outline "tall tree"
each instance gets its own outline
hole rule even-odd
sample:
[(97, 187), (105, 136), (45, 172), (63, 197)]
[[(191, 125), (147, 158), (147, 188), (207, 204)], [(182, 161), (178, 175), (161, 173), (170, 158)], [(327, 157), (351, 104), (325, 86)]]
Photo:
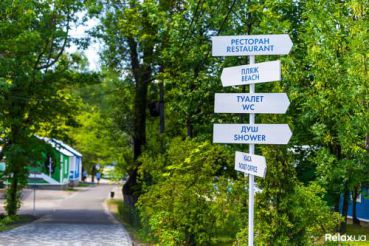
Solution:
[[(303, 84), (291, 84), (291, 93), (298, 93), (304, 100), (301, 105), (302, 112), (298, 115), (299, 123), (306, 129), (310, 129), (304, 133), (310, 135), (312, 139), (304, 142), (319, 146), (318, 156), (314, 159), (317, 164), (317, 170), (320, 183), (326, 187), (329, 200), (335, 207), (337, 211), (340, 207), (340, 198), (343, 193), (341, 209), (346, 221), (350, 192), (354, 190), (357, 185), (366, 180), (367, 175), (359, 175), (365, 173), (368, 168), (367, 155), (365, 148), (365, 138), (369, 129), (366, 123), (369, 119), (368, 110), (368, 93), (367, 62), (366, 55), (368, 48), (362, 45), (368, 37), (366, 32), (362, 31), (366, 25), (368, 2), (364, 1), (360, 2), (354, 1), (345, 2), (337, 1), (323, 3), (316, 1), (307, 1), (301, 16), (305, 18), (300, 26), (300, 36), (306, 48), (305, 57), (300, 60), (304, 63), (300, 66), (301, 78), (305, 78)], [(341, 226), (341, 232), (345, 232), (345, 221)]]
[(132, 116), (132, 126), (130, 134), (133, 141), (133, 162), (129, 172), (129, 178), (123, 188), (123, 192), (125, 201), (130, 204), (134, 204), (137, 200), (141, 192), (140, 186), (138, 180), (138, 169), (140, 165), (139, 158), (146, 143), (146, 138), (148, 94), (149, 85), (153, 82), (163, 65), (159, 58), (165, 46), (167, 22), (172, 11), (180, 7), (180, 1), (137, 1), (133, 0), (124, 2), (111, 0), (103, 3), (96, 1), (90, 2), (90, 12), (93, 14), (99, 12), (102, 23), (100, 29), (104, 32), (97, 32), (103, 39), (107, 46), (107, 50), (103, 55), (103, 59), (106, 63), (107, 67), (119, 73), (125, 77), (124, 82), (129, 83), (134, 87), (133, 107), (131, 112)]
[(7, 194), (7, 201), (6, 210), (9, 215), (15, 215), (20, 205), (19, 197), (21, 189), (26, 185), (28, 173), (27, 166), (36, 158), (32, 153), (32, 138), (39, 129), (46, 129), (51, 135), (55, 135), (60, 124), (69, 124), (73, 122), (71, 109), (76, 106), (65, 88), (76, 81), (84, 79), (90, 79), (90, 75), (86, 77), (70, 69), (72, 64), (78, 64), (79, 56), (64, 56), (65, 50), (72, 41), (69, 35), (72, 23), (76, 20), (76, 13), (82, 8), (82, 2), (75, 0), (57, 0), (35, 1), (5, 0), (0, 3), (1, 20), (0, 31), (0, 84), (1, 105), (0, 109), (4, 149), (3, 153), (7, 162), (10, 185)]
[(153, 77), (153, 56), (157, 27), (150, 21), (150, 6), (147, 2), (131, 1), (128, 3), (122, 3), (119, 1), (109, 1), (104, 9), (102, 24), (105, 31), (104, 40), (109, 49), (110, 53), (105, 59), (108, 63), (108, 66), (117, 70), (120, 68), (126, 69), (122, 73), (129, 71), (129, 76), (134, 84), (135, 90), (133, 113), (133, 131), (131, 134), (133, 141), (133, 157), (135, 163), (129, 171), (129, 178), (123, 188), (124, 199), (127, 203), (132, 204), (136, 202), (140, 192), (137, 180), (137, 173), (139, 164), (138, 157), (142, 154), (142, 149), (146, 142), (146, 118), (147, 96), (148, 87)]

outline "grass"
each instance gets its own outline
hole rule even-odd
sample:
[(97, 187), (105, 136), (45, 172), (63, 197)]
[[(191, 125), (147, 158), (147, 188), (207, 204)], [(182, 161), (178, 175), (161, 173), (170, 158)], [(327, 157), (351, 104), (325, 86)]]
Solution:
[(91, 183), (86, 183), (80, 182), (77, 187), (89, 187), (94, 186), (97, 184)]
[(117, 199), (111, 199), (106, 201), (109, 209), (109, 210), (114, 216), (117, 220), (121, 222), (130, 235), (131, 238), (135, 245), (139, 245), (144, 246), (154, 245), (150, 241), (145, 235), (142, 231), (142, 227), (139, 218), (138, 213), (136, 209), (128, 206), (121, 201), (123, 200)]
[(0, 215), (0, 232), (2, 232), (10, 230), (28, 223), (30, 223), (37, 219), (38, 218), (30, 215), (24, 215), (8, 216)]
[(68, 187), (66, 190), (66, 191), (71, 192), (77, 191), (79, 190), (73, 187)]
[(369, 228), (364, 226), (361, 226), (353, 224), (348, 224), (347, 227), (347, 235), (353, 235), (358, 236), (365, 235), (367, 241), (365, 242), (346, 243), (342, 245), (356, 245), (360, 246), (367, 245), (369, 246)]
[(347, 234), (354, 235), (366, 235), (366, 236), (369, 241), (369, 227), (365, 226), (361, 226), (353, 224), (348, 224), (347, 227)]
[(92, 187), (97, 185), (94, 183), (85, 183), (81, 182), (79, 183), (77, 184), (79, 185), (74, 185), (70, 186), (65, 190), (68, 191), (72, 192), (76, 191), (78, 191), (81, 190), (77, 188)]

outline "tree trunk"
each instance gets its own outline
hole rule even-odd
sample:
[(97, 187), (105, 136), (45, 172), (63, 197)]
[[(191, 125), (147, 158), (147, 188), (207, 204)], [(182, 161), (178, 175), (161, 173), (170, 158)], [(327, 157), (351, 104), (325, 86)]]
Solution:
[(347, 218), (348, 211), (349, 195), (349, 191), (347, 185), (345, 185), (345, 187), (343, 199), (342, 216), (344, 217), (344, 221), (342, 223), (341, 221), (340, 232), (342, 234), (346, 232)]
[(91, 170), (91, 182), (94, 183), (95, 181), (96, 169), (96, 165), (94, 164)]
[(19, 194), (23, 187), (28, 174), (24, 169), (25, 164), (23, 161), (24, 153), (15, 151), (19, 149), (19, 143), (25, 143), (26, 141), (24, 137), (25, 134), (22, 132), (23, 128), (15, 124), (10, 127), (9, 141), (4, 148), (8, 152), (6, 156), (7, 164), (7, 174), (10, 175), (10, 186), (7, 191), (6, 200), (6, 204), (5, 208), (8, 215), (11, 216), (16, 215), (21, 203)]
[(131, 206), (134, 206), (138, 199), (138, 195), (136, 195), (135, 189), (137, 186), (137, 179), (138, 167), (135, 167), (129, 174), (129, 175), (128, 179), (124, 185), (122, 190), (123, 192), (123, 198), (125, 203)]
[(334, 211), (338, 213), (340, 212), (339, 208), (340, 204), (340, 193), (338, 193), (335, 199), (334, 207)]
[(359, 225), (360, 225), (360, 221), (357, 217), (357, 211), (356, 207), (357, 203), (357, 199), (359, 194), (359, 186), (355, 186), (352, 196), (353, 201), (352, 204), (352, 213), (353, 223)]
[(135, 103), (134, 116), (134, 123), (133, 144), (134, 166), (130, 173), (129, 172), (129, 177), (123, 188), (123, 193), (124, 199), (128, 204), (132, 205), (136, 203), (140, 194), (140, 188), (137, 181), (138, 177), (138, 169), (141, 164), (138, 159), (142, 152), (142, 148), (146, 143), (146, 115), (147, 95), (148, 83), (145, 81), (146, 77), (144, 76), (136, 85)]
[(17, 197), (18, 193), (18, 182), (17, 173), (15, 172), (14, 171), (10, 187), (10, 189), (8, 189), (7, 194), (8, 197), (7, 202), (6, 209), (8, 216), (11, 216), (16, 215), (18, 208), (18, 201)]
[(133, 77), (134, 77), (135, 83), (134, 113), (133, 122), (133, 153), (134, 165), (129, 173), (129, 177), (122, 189), (124, 200), (127, 204), (132, 205), (136, 203), (141, 192), (141, 189), (137, 181), (138, 177), (138, 169), (141, 164), (138, 159), (142, 152), (142, 148), (146, 143), (146, 115), (147, 97), (148, 85), (152, 78), (152, 73), (149, 58), (146, 57), (152, 57), (152, 51), (150, 48), (144, 49), (144, 64), (139, 64), (139, 57), (137, 48), (138, 44), (133, 38), (129, 38), (128, 42), (130, 49), (130, 54)]

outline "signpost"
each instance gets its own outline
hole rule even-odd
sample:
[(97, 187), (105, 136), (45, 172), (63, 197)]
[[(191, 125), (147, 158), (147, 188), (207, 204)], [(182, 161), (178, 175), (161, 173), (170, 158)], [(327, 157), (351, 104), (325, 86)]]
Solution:
[[(249, 238), (248, 242), (249, 246), (253, 246), (254, 236), (254, 194), (255, 190), (254, 181), (254, 175), (250, 174), (249, 175), (249, 204), (248, 225), (249, 223), (248, 232)], [(255, 123), (255, 114), (251, 113), (249, 117), (249, 124), (252, 125)], [(249, 145), (249, 152), (252, 156), (255, 152), (255, 146), (252, 142)], [(250, 84), (250, 87), (249, 92), (251, 93), (255, 93), (255, 84)], [(255, 62), (255, 56), (249, 56), (249, 60), (250, 64), (254, 64)]]
[(258, 176), (263, 178), (265, 177), (266, 169), (266, 162), (265, 157), (258, 155), (252, 155), (247, 153), (239, 152), (237, 150), (235, 157), (235, 170), (240, 171), (244, 173), (253, 175)]
[(276, 81), (281, 81), (281, 64), (279, 60), (276, 61), (259, 63), (251, 65), (247, 65), (239, 66), (224, 68), (221, 75), (221, 79), (223, 87), (228, 86), (245, 85), (253, 83), (260, 83)]
[(216, 36), (212, 37), (212, 56), (243, 56), (266, 55), (284, 55), (289, 53), (293, 45), (291, 40), (287, 34), (276, 34), (272, 35), (253, 35), (231, 36)]
[(256, 93), (252, 94), (244, 93), (215, 93), (215, 100), (214, 113), (261, 113), (280, 114), (284, 114), (287, 110), (290, 103), (286, 93)]
[(275, 93), (271, 94), (261, 93), (255, 93), (255, 83), (262, 83), (266, 82), (279, 81), (281, 77), (280, 61), (267, 62), (255, 64), (255, 55), (281, 55), (288, 54), (292, 47), (292, 42), (288, 35), (284, 34), (277, 34), (273, 35), (222, 36), (212, 37), (212, 56), (249, 56), (249, 65), (225, 68), (222, 73), (221, 78), (223, 86), (250, 85), (249, 95), (245, 93), (215, 94), (215, 113), (249, 113), (249, 124), (214, 124), (213, 143), (232, 143), (249, 144), (249, 153), (236, 152), (235, 163), (235, 169), (249, 175), (249, 192), (248, 245), (253, 246), (254, 238), (254, 176), (258, 176), (264, 178), (266, 169), (265, 157), (254, 155), (255, 149), (255, 144), (287, 144), (292, 135), (292, 133), (288, 125), (284, 124), (255, 124), (255, 113), (266, 113), (281, 114), (285, 113), (289, 105), (289, 101), (285, 93)]

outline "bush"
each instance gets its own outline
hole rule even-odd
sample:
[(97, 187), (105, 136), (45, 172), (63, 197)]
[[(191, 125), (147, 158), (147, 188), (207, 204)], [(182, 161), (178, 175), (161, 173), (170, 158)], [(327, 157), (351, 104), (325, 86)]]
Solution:
[(227, 233), (233, 236), (238, 231), (244, 218), (246, 199), (246, 193), (244, 189), (244, 180), (237, 180), (233, 165), (234, 153), (224, 147), (217, 145), (213, 145), (208, 142), (197, 142), (193, 140), (187, 140), (173, 139), (167, 152), (154, 158), (146, 154), (141, 160), (142, 164), (141, 173), (151, 173), (151, 185), (147, 187), (146, 193), (140, 197), (138, 204), (142, 219), (151, 237), (161, 245), (210, 245), (220, 233)]
[[(316, 184), (312, 184), (306, 187), (300, 184), (294, 188), (294, 192), (286, 195), (276, 207), (261, 200), (262, 199), (267, 200), (265, 196), (259, 197), (257, 203), (262, 205), (256, 210), (255, 219), (255, 245), (316, 245), (323, 244), (322, 236), (326, 233), (333, 233), (341, 221), (339, 214), (331, 211), (321, 196), (325, 191)], [(247, 227), (237, 234), (237, 241), (234, 245), (247, 245), (248, 239), (248, 229)]]

